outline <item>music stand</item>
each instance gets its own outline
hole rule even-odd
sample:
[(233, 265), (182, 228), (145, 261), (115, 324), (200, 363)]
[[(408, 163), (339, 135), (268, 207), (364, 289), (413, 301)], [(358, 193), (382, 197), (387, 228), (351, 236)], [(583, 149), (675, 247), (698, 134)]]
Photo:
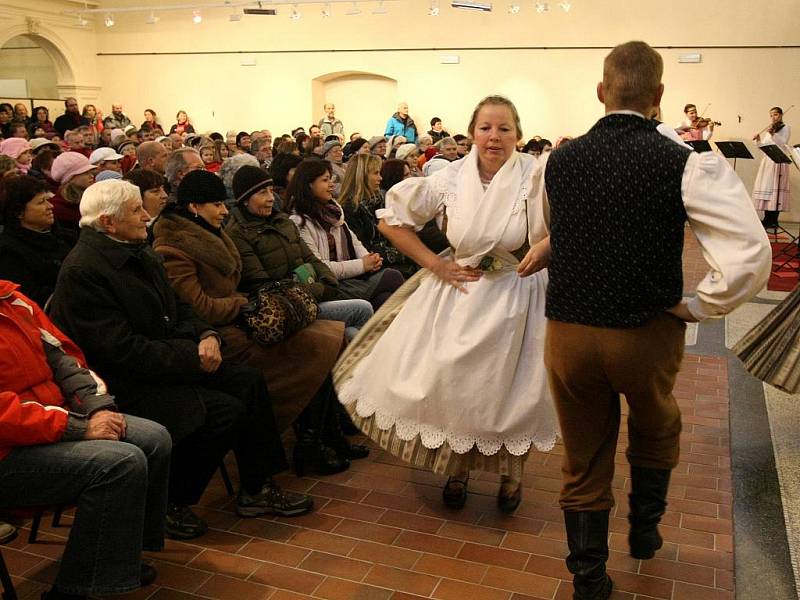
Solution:
[(690, 140), (685, 143), (690, 145), (696, 153), (708, 152), (712, 151), (710, 144), (707, 140)]
[[(797, 244), (798, 238), (781, 226), (777, 225), (766, 230), (772, 230), (773, 235), (777, 236), (779, 232), (786, 234), (790, 240), (774, 258), (778, 258), (782, 256), (787, 256), (786, 260), (778, 266), (773, 269), (773, 272), (780, 271), (793, 260), (799, 259), (800, 249)], [(778, 165), (792, 163), (790, 157), (785, 154), (781, 148), (774, 144), (759, 146), (759, 149), (771, 160)], [(782, 173), (779, 167), (778, 176), (777, 193), (780, 193)], [(795, 248), (794, 253), (789, 251), (790, 248)], [(800, 270), (799, 264), (796, 270)]]
[(721, 141), (715, 143), (717, 147), (726, 158), (734, 160), (734, 170), (736, 170), (736, 161), (738, 158), (747, 159), (752, 159), (754, 158), (743, 142), (737, 141)]

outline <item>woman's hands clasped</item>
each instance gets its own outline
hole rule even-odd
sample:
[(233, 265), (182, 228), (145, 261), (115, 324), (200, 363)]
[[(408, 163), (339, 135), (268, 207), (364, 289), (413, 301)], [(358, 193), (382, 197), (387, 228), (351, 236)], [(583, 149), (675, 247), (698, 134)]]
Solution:
[(382, 267), (382, 258), (380, 254), (376, 253), (371, 253), (362, 257), (361, 261), (362, 260), (364, 267), (365, 272), (374, 272), (379, 271)]
[(438, 258), (430, 270), (439, 278), (464, 293), (468, 293), (465, 283), (479, 280), (483, 274), (481, 270), (471, 267), (463, 267), (452, 261)]

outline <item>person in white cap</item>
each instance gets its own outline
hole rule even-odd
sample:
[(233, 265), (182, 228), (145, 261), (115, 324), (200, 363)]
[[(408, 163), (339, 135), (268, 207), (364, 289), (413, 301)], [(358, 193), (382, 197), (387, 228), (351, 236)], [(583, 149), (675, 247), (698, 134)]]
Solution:
[(51, 178), (60, 185), (57, 191), (50, 201), (53, 206), (53, 211), (56, 222), (63, 227), (70, 228), (77, 231), (79, 227), (80, 215), (79, 206), (81, 198), (85, 190), (93, 183), (97, 167), (89, 162), (88, 158), (77, 152), (65, 152), (55, 159), (51, 168)]
[(36, 138), (30, 141), (31, 149), (34, 157), (42, 151), (45, 150), (51, 150), (57, 152), (61, 152), (61, 147), (56, 143), (51, 141), (46, 138)]
[(112, 148), (103, 147), (97, 149), (92, 152), (89, 158), (90, 164), (97, 166), (100, 171), (115, 171), (121, 173), (121, 162), (123, 155), (118, 153)]

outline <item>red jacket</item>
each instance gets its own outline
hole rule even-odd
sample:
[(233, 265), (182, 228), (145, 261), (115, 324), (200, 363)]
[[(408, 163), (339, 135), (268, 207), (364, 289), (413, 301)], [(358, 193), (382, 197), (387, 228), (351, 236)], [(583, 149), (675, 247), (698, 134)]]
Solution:
[[(85, 359), (79, 348), (56, 327), (35, 303), (17, 291), (18, 285), (8, 281), (0, 280), (0, 459), (4, 458), (14, 447), (51, 443), (61, 440), (65, 432), (72, 403), (80, 404), (81, 400), (74, 396), (68, 404), (61, 387), (55, 380), (45, 351), (44, 340), (50, 339), (54, 344), (60, 343), (60, 350), (76, 367), (85, 368)], [(81, 405), (74, 414), (87, 414)]]

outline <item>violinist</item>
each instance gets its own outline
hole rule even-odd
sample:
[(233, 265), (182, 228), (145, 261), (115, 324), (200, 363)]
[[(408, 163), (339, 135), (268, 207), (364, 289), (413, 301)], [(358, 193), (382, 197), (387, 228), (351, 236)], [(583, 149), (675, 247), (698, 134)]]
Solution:
[(686, 104), (684, 108), (684, 112), (686, 119), (675, 129), (684, 141), (699, 140), (707, 140), (712, 137), (714, 128), (718, 123), (710, 119), (698, 116), (697, 107), (693, 104)]
[[(761, 223), (767, 229), (774, 229), (778, 227), (779, 212), (790, 210), (789, 175), (788, 164), (777, 164), (765, 155), (760, 165), (755, 181), (753, 192), (753, 199), (756, 209), (764, 211), (764, 218)], [(783, 122), (783, 110), (777, 106), (770, 109), (770, 125), (763, 131), (753, 136), (753, 140), (757, 142), (759, 146), (776, 145), (787, 152), (791, 128)]]

